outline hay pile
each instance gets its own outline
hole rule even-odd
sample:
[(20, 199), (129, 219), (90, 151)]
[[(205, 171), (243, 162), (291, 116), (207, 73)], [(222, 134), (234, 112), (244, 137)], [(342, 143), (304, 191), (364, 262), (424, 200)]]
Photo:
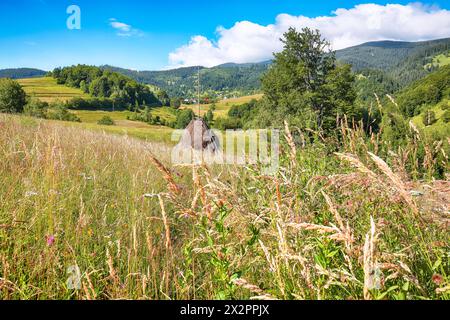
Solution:
[(215, 153), (219, 151), (220, 145), (218, 137), (212, 132), (205, 121), (200, 118), (196, 118), (191, 121), (185, 129), (181, 139), (178, 145), (179, 148), (187, 149), (191, 148), (197, 151), (201, 151), (206, 152)]

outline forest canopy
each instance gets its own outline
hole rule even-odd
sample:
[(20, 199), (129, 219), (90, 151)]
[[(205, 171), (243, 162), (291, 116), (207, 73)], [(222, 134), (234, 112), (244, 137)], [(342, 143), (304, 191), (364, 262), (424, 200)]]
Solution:
[(75, 88), (79, 88), (84, 92), (98, 98), (106, 98), (112, 100), (118, 107), (147, 106), (158, 106), (162, 104), (148, 86), (141, 84), (129, 78), (118, 73), (92, 66), (82, 65), (75, 66), (53, 69), (55, 70), (49, 74), (57, 80), (58, 84), (63, 84)]

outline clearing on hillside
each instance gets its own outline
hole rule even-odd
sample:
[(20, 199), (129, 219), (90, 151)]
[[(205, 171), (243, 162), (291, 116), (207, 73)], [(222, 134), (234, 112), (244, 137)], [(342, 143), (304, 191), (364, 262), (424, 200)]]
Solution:
[(89, 98), (89, 95), (83, 93), (80, 89), (67, 87), (67, 86), (57, 84), (56, 78), (48, 77), (42, 77), (38, 78), (30, 78), (17, 80), (23, 88), (26, 93), (30, 96), (34, 96), (43, 101), (48, 102), (53, 102), (58, 100), (63, 101), (67, 101), (73, 98), (79, 97), (84, 98)]
[[(125, 135), (149, 141), (158, 142), (163, 142), (167, 144), (174, 144), (175, 142), (171, 141), (171, 136), (173, 129), (164, 126), (152, 125), (143, 122), (127, 120), (127, 116), (133, 113), (129, 111), (116, 111), (112, 112), (108, 111), (73, 110), (72, 110), (70, 111), (76, 115), (81, 119), (82, 123), (70, 122), (61, 122), (66, 126), (77, 127), (94, 131), (101, 131), (114, 134)], [(99, 125), (97, 122), (106, 115), (115, 121), (115, 125), (109, 126)]]
[(450, 64), (450, 52), (448, 52), (446, 53), (440, 54), (435, 56), (433, 59), (432, 63), (427, 64), (423, 67), (426, 69), (428, 69), (434, 67), (442, 67)]

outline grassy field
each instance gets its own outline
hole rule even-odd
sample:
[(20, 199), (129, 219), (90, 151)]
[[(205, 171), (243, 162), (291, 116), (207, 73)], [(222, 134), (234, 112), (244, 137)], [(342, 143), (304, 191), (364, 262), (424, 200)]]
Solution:
[[(82, 110), (70, 110), (81, 119), (82, 123), (66, 123), (63, 125), (70, 126), (79, 127), (91, 130), (100, 131), (117, 134), (123, 134), (142, 139), (152, 141), (164, 142), (172, 145), (171, 136), (173, 130), (167, 127), (151, 125), (142, 122), (126, 120), (133, 113), (129, 111), (104, 111)], [(34, 96), (44, 101), (51, 102), (57, 100), (65, 101), (75, 97), (89, 98), (89, 96), (83, 93), (78, 89), (71, 88), (61, 85), (56, 84), (56, 80), (48, 77), (21, 79), (19, 81), (28, 95)], [(262, 95), (255, 95), (220, 101), (216, 104), (217, 108), (215, 112), (215, 117), (226, 117), (229, 109), (233, 105), (245, 103), (253, 99), (260, 99)], [(176, 116), (170, 107), (159, 107), (151, 109), (152, 117), (159, 116), (162, 120), (169, 121), (176, 121)], [(115, 126), (103, 126), (96, 124), (103, 116), (110, 116), (115, 122)], [(209, 109), (209, 105), (201, 105), (202, 115)], [(193, 106), (184, 106), (181, 108), (194, 108), (196, 113), (197, 111)]]
[(443, 116), (445, 111), (444, 108), (448, 108), (450, 105), (450, 100), (445, 100), (430, 109), (430, 111), (433, 111), (435, 115), (437, 121), (433, 124), (425, 127), (423, 120), (423, 116), (424, 112), (412, 118), (413, 123), (419, 128), (426, 134), (431, 135), (438, 135), (441, 137), (450, 137), (450, 125), (443, 120)]
[(441, 67), (450, 64), (450, 55), (445, 54), (442, 54), (435, 56), (432, 63), (425, 65), (425, 68), (429, 68), (433, 66), (437, 67)]
[(387, 145), (377, 137), (367, 138), (362, 130), (343, 127), (339, 143), (334, 139), (294, 148), (291, 132), (286, 130), (287, 141), (282, 141), (279, 170), (272, 176), (263, 173), (262, 165), (173, 167), (170, 162), (170, 149), (166, 144), (147, 142), (127, 136), (112, 135), (83, 129), (93, 123), (73, 124), (0, 114), (0, 299), (13, 299), (450, 299), (449, 226), (449, 182), (422, 177), (418, 181), (411, 178), (411, 171), (421, 169), (432, 172), (435, 164), (434, 155), (442, 155), (439, 150), (420, 163), (413, 157), (424, 139), (415, 139), (395, 152), (382, 152)]
[[(86, 129), (130, 136), (146, 140), (166, 143), (171, 144), (171, 138), (172, 129), (166, 127), (149, 125), (145, 123), (127, 120), (128, 116), (133, 114), (129, 111), (116, 111), (112, 112), (106, 111), (78, 110), (71, 110), (70, 112), (75, 114), (81, 119), (82, 123), (61, 123), (66, 126), (78, 127)], [(89, 95), (83, 94), (80, 89), (71, 88), (57, 84), (55, 79), (48, 77), (34, 78), (18, 80), (27, 94), (27, 95), (34, 96), (43, 101), (50, 102), (58, 100), (65, 101), (75, 97), (89, 98)], [(169, 108), (155, 108), (154, 115), (159, 115), (163, 119), (168, 119), (172, 120), (176, 117), (166, 109)], [(103, 126), (96, 124), (103, 116), (109, 116), (115, 121), (116, 125), (112, 126)]]
[[(57, 84), (55, 79), (50, 77), (43, 77), (37, 78), (22, 79), (18, 80), (27, 94), (27, 95), (34, 96), (43, 101), (50, 102), (57, 100), (66, 101), (76, 97), (89, 98), (89, 96), (78, 89)], [(238, 105), (248, 102), (253, 99), (261, 99), (262, 95), (258, 94), (256, 95), (247, 96), (236, 98), (232, 98), (220, 101), (216, 104), (216, 110), (214, 113), (215, 117), (226, 117), (229, 109), (234, 105)], [(170, 121), (174, 121), (176, 117), (169, 107), (152, 108), (152, 116), (158, 116), (162, 119)], [(81, 111), (76, 113), (79, 114), (83, 122), (96, 122), (103, 116), (102, 112), (92, 111)], [(130, 112), (122, 112), (114, 113), (108, 113), (113, 119), (119, 121), (126, 120), (126, 116), (130, 114)], [(202, 105), (200, 111), (201, 115), (204, 115), (209, 109), (210, 105)], [(193, 110), (197, 113), (197, 107), (190, 105), (182, 105), (182, 108), (189, 108)]]
[[(238, 105), (246, 103), (254, 99), (258, 100), (262, 98), (263, 94), (255, 94), (257, 95), (245, 96), (237, 98), (232, 98), (220, 101), (216, 103), (216, 109), (213, 113), (215, 118), (221, 117), (226, 118), (228, 114), (229, 109), (234, 105)], [(202, 116), (207, 113), (211, 105), (212, 104), (200, 105), (200, 115)], [(184, 109), (192, 109), (197, 115), (198, 111), (198, 107), (195, 105), (182, 105), (181, 108)]]
[[(61, 125), (85, 129), (93, 131), (97, 131), (115, 134), (124, 135), (141, 139), (148, 141), (159, 142), (163, 142), (167, 144), (174, 144), (171, 140), (171, 136), (173, 129), (162, 126), (150, 125), (143, 122), (133, 121), (127, 120), (127, 117), (133, 113), (129, 111), (116, 111), (112, 112), (108, 111), (73, 110), (72, 110), (70, 111), (76, 115), (81, 119), (82, 123), (70, 122), (60, 122)], [(103, 116), (108, 116), (114, 120), (115, 124), (111, 126), (101, 125), (97, 123)]]
[(171, 107), (159, 107), (157, 108), (153, 108), (151, 111), (152, 116), (154, 117), (158, 116), (162, 119), (166, 121), (174, 121), (176, 120), (176, 116)]
[[(79, 126), (87, 129), (120, 134), (124, 134), (143, 139), (172, 143), (170, 139), (172, 128), (151, 125), (141, 122), (127, 120), (127, 117), (131, 116), (133, 112), (127, 111), (104, 111), (82, 110), (71, 110), (70, 112), (75, 113), (81, 120), (83, 124), (66, 124), (73, 126)], [(19, 80), (27, 95), (34, 96), (44, 101), (49, 102), (57, 100), (65, 101), (75, 97), (89, 98), (89, 95), (82, 93), (80, 89), (71, 88), (57, 84), (55, 79), (48, 77), (24, 79)], [(227, 117), (228, 110), (233, 106), (248, 102), (253, 99), (260, 99), (262, 95), (255, 95), (223, 100), (216, 104), (215, 118), (220, 117)], [(163, 120), (172, 122), (176, 120), (176, 115), (170, 107), (160, 107), (151, 109), (152, 117), (158, 116)], [(110, 116), (115, 122), (115, 126), (101, 126), (96, 123), (104, 116)], [(201, 115), (205, 115), (211, 105), (201, 105)], [(197, 107), (184, 105), (181, 108), (190, 108), (197, 112)]]
[(62, 101), (66, 101), (76, 97), (88, 98), (89, 96), (81, 91), (80, 89), (72, 88), (57, 84), (56, 79), (49, 77), (42, 77), (40, 78), (19, 79), (18, 81), (28, 95), (38, 97), (41, 101), (52, 102), (58, 100)]

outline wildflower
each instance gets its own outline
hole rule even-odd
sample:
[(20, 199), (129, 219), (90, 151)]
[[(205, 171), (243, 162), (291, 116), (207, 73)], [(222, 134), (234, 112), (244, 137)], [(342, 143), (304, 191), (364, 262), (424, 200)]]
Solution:
[(46, 241), (48, 246), (52, 246), (54, 244), (55, 240), (55, 236), (53, 235), (48, 235), (50, 236), (46, 236)]
[(348, 200), (345, 205), (346, 209), (352, 210), (354, 207), (354, 202), (352, 200)]
[(37, 192), (33, 191), (28, 191), (25, 193), (25, 197), (30, 197), (37, 196), (38, 194)]
[(436, 285), (440, 286), (439, 285), (443, 283), (444, 279), (442, 275), (438, 274), (435, 274), (432, 276), (432, 280)]
[(54, 195), (58, 196), (63, 194), (62, 193), (56, 190), (52, 189), (50, 191), (49, 189), (49, 193), (50, 195)]
[(93, 180), (93, 177), (89, 176), (85, 173), (81, 173), (80, 176), (81, 176), (86, 180), (88, 181)]

